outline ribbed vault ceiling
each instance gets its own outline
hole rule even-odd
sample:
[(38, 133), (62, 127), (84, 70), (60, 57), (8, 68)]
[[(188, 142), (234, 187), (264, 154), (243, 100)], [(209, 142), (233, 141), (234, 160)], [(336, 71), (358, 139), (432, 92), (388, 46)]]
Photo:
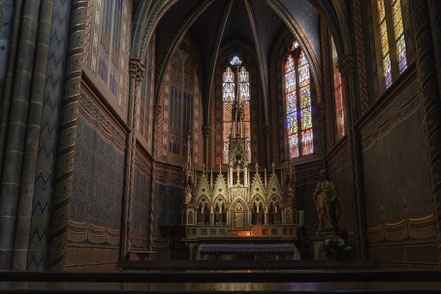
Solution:
[(201, 51), (204, 80), (204, 93), (205, 99), (209, 97), (210, 84), (214, 68), (214, 61), (220, 47), (230, 40), (240, 40), (248, 44), (254, 49), (259, 62), (259, 68), (261, 72), (262, 86), (266, 89), (268, 78), (268, 69), (271, 47), (277, 35), (285, 25), (286, 21), (281, 19), (274, 11), (269, 2), (280, 6), (291, 14), (301, 31), (305, 42), (309, 43), (314, 52), (309, 52), (318, 58), (319, 50), (318, 11), (306, 0), (182, 0), (176, 2), (163, 16), (157, 27), (157, 60), (160, 66), (158, 73), (157, 82), (161, 82), (164, 70), (173, 49), (172, 43), (178, 39), (182, 39), (183, 35), (189, 31), (193, 34)]

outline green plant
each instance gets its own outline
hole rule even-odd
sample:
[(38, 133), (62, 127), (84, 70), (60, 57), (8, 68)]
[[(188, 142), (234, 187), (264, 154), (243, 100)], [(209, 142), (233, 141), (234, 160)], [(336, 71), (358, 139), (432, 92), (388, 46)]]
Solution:
[(332, 259), (334, 260), (347, 262), (353, 259), (354, 255), (354, 251), (353, 248), (348, 241), (336, 236), (326, 239), (320, 249), (321, 253), (328, 259)]

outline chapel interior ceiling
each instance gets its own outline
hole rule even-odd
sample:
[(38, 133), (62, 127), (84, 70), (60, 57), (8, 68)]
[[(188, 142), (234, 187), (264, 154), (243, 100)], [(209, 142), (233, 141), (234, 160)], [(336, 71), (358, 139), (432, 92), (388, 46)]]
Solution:
[[(261, 56), (263, 63), (264, 76), (268, 77), (268, 66), (272, 45), (277, 35), (285, 25), (284, 21), (274, 11), (269, 2), (273, 2), (283, 6), (291, 15), (301, 29), (304, 37), (310, 42), (315, 56), (319, 57), (319, 12), (306, 0), (233, 0), (230, 10), (229, 1), (221, 0), (186, 0), (176, 2), (163, 16), (157, 27), (157, 62), (162, 65), (166, 64), (169, 57), (167, 53), (167, 46), (174, 39), (185, 24), (190, 27), (183, 32), (191, 31), (200, 50), (204, 79), (204, 86), (208, 85), (213, 68), (211, 69), (212, 59), (217, 57), (216, 39), (220, 37), (221, 46), (231, 40), (241, 40), (247, 44), (256, 51), (256, 56)], [(249, 6), (255, 21), (250, 20), (245, 1), (249, 1)], [(221, 28), (224, 15), (227, 15), (225, 29)], [(254, 29), (257, 33), (256, 39), (253, 35)], [(189, 18), (195, 18), (193, 22), (189, 22)], [(203, 6), (205, 10), (200, 13)], [(205, 97), (210, 96), (205, 93)]]

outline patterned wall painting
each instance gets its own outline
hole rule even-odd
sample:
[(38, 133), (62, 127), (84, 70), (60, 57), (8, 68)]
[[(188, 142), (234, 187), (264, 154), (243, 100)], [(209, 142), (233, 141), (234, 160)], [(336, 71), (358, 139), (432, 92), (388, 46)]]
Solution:
[(193, 160), (196, 165), (201, 166), (203, 153), (202, 147), (202, 109), (200, 83), (200, 73), (198, 53), (194, 42), (188, 35), (174, 51), (170, 60), (161, 86), (161, 90), (163, 103), (163, 111), (160, 126), (163, 132), (157, 132), (162, 143), (161, 151), (162, 159), (174, 164), (183, 164), (187, 155), (188, 145), (188, 137), (190, 136)]
[(126, 120), (128, 73), (129, 49), (131, 20), (130, 15), (132, 1), (114, 0), (116, 1), (94, 0), (88, 0), (88, 6), (86, 22), (86, 32), (83, 59), (83, 70), (89, 78), (113, 107), (117, 109), (122, 118)]
[(132, 201), (133, 205), (130, 236), (131, 242), (131, 246), (134, 248), (139, 248), (146, 249), (147, 245), (149, 225), (150, 196), (151, 192), (151, 164), (140, 151), (137, 150), (135, 164), (135, 178), (133, 199)]
[(183, 203), (184, 192), (183, 191), (183, 179), (184, 175), (182, 169), (170, 166), (162, 165), (156, 165), (155, 168), (154, 180), (155, 184), (154, 189), (154, 193), (155, 197), (153, 201), (153, 235), (155, 240), (161, 239), (160, 229), (159, 226), (161, 225), (180, 224), (181, 220), (181, 206)]
[(121, 221), (121, 208), (123, 189), (124, 167), (124, 155), (125, 137), (122, 132), (98, 106), (84, 93), (81, 97), (81, 105), (79, 111), (78, 128), (72, 197), (68, 241), (76, 243), (80, 242), (87, 243), (115, 245), (119, 245), (119, 240)]
[(137, 137), (148, 151), (151, 155), (152, 147), (152, 138), (153, 106), (154, 87), (155, 71), (155, 35), (149, 45), (146, 55), (143, 61), (145, 68), (145, 73), (142, 79), (141, 84), (140, 98), (137, 111), (138, 112), (137, 129)]

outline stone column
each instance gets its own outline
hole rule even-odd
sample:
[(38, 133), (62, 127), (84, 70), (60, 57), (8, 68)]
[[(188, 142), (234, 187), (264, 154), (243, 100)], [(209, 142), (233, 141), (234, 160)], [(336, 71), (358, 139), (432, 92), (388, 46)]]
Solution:
[(432, 30), (432, 36), (434, 48), (434, 54), (436, 63), (439, 91), (441, 94), (441, 1), (437, 0), (427, 0), (431, 26)]
[(271, 146), (270, 142), (271, 140), (271, 125), (269, 122), (265, 122), (264, 124), (265, 138), (265, 162), (266, 168), (269, 168), (271, 164), (270, 162), (271, 162), (270, 154)]
[(66, 63), (64, 89), (61, 104), (57, 143), (57, 153), (54, 176), (54, 192), (51, 203), (52, 208), (50, 225), (48, 259), (47, 270), (60, 271), (64, 270), (64, 266), (66, 254), (66, 248), (70, 210), (70, 201), (72, 193), (73, 175), (75, 148), (77, 132), (78, 110), (82, 69), (83, 44), (88, 0), (72, 0), (71, 5), (71, 11), (69, 23), (69, 29), (68, 46), (66, 56)]
[(22, 271), (26, 270), (27, 257), (28, 251), (30, 228), (36, 171), (37, 165), (38, 151), (43, 108), (44, 92), (46, 81), (46, 73), (47, 65), (52, 21), (53, 5), (53, 0), (42, 0), (41, 2), (35, 58), (32, 81), (31, 96), (29, 102), (29, 107), (25, 140), (24, 145), (23, 163), (21, 171), (20, 192), (17, 214), (17, 220), (15, 232), (14, 251), (12, 266), (12, 270)]
[(209, 164), (210, 154), (210, 143), (209, 145), (211, 134), (211, 126), (207, 124), (204, 124), (202, 128), (203, 132), (204, 142), (204, 159), (205, 165), (208, 169), (210, 162)]
[(158, 127), (160, 115), (162, 110), (162, 106), (156, 103), (153, 107), (153, 127), (152, 150), (152, 154), (154, 158), (152, 165), (151, 176), (150, 204), (149, 217), (149, 230), (148, 234), (149, 238), (149, 248), (151, 251), (153, 247), (154, 237), (154, 216), (153, 212), (155, 208), (155, 192), (154, 194), (155, 186), (155, 181), (154, 181), (156, 169), (156, 163), (155, 159), (156, 155), (156, 148), (160, 146), (156, 141), (158, 140)]
[(120, 261), (127, 260), (130, 249), (131, 216), (133, 208), (132, 204), (134, 185), (134, 174), (136, 151), (136, 130), (137, 118), (138, 102), (140, 94), (140, 88), (141, 80), (144, 74), (144, 67), (139, 60), (131, 59), (129, 62), (129, 86), (128, 109), (128, 117), (127, 122), (129, 129), (126, 142), (126, 144), (124, 178), (124, 185), (122, 217), (120, 252)]
[(356, 101), (357, 97), (355, 89), (356, 89), (355, 80), (355, 70), (354, 59), (352, 55), (343, 55), (338, 62), (338, 69), (344, 79), (346, 103), (346, 110), (345, 114), (348, 131), (349, 151), (351, 159), (353, 188), (354, 190), (353, 205), (353, 209), (356, 219), (356, 232), (355, 236), (358, 249), (358, 254), (360, 258), (368, 258), (366, 221), (365, 210), (365, 203), (363, 186), (361, 153), (359, 133), (355, 123), (357, 119), (357, 105)]
[(434, 212), (434, 217), (436, 224), (436, 238), (438, 245), (438, 262), (441, 262), (441, 162), (440, 158), (441, 154), (441, 104), (439, 87), (437, 75), (435, 55), (440, 55), (440, 53), (434, 51), (433, 39), (430, 21), (428, 2), (424, 1), (409, 1), (411, 6), (411, 13), (414, 30), (417, 69), (421, 90), (420, 101), (423, 114), (423, 122), (425, 133), (425, 143), (430, 166), (430, 174), (433, 198)]
[(30, 215), (32, 208), (33, 185), (34, 183), (43, 96), (46, 77), (46, 70), (52, 12), (52, 1), (19, 1), (15, 2), (15, 11), (10, 56), (15, 59), (10, 61), (6, 80), (5, 91), (2, 95), (2, 108), (0, 128), (0, 157), (1, 175), (0, 198), (0, 269), (5, 269), (26, 270), (27, 249), (29, 236)]

